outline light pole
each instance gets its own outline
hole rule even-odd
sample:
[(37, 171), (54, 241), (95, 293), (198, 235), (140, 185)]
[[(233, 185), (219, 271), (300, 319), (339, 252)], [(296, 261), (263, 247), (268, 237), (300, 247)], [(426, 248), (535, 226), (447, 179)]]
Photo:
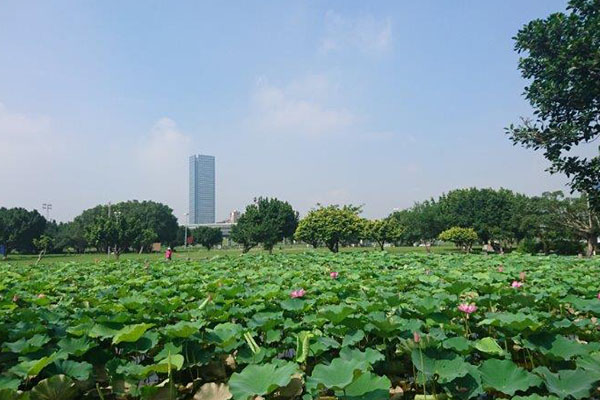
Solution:
[(189, 219), (189, 213), (185, 213), (185, 227), (184, 244), (184, 249), (188, 250), (187, 249), (187, 238)]
[(48, 203), (43, 203), (42, 208), (42, 209), (46, 211), (46, 218), (49, 222), (49, 213), (52, 208), (52, 204)]

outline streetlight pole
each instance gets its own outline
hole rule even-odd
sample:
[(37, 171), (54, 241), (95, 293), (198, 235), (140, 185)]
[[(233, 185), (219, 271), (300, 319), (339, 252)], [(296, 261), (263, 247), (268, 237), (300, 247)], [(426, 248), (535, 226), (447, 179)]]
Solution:
[(52, 208), (52, 204), (48, 203), (43, 203), (42, 208), (42, 209), (46, 211), (46, 220), (50, 221), (49, 217), (49, 213)]
[(188, 231), (189, 217), (189, 213), (185, 213), (185, 218), (186, 216), (185, 223), (184, 248), (185, 249), (187, 250), (187, 237)]

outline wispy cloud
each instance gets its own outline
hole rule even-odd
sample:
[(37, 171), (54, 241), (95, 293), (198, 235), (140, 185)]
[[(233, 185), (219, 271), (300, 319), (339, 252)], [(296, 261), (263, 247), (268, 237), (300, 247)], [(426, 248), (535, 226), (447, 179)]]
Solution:
[(310, 76), (305, 79), (294, 81), (284, 86), (279, 86), (268, 83), (264, 78), (259, 80), (252, 96), (252, 116), (250, 122), (254, 129), (260, 132), (283, 134), (318, 135), (337, 133), (346, 128), (356, 121), (355, 115), (345, 108), (332, 104), (327, 93), (332, 87), (331, 83), (324, 76)]
[(365, 53), (382, 53), (390, 48), (392, 40), (392, 23), (390, 18), (378, 19), (372, 16), (350, 17), (345, 17), (329, 9), (325, 16), (325, 35), (321, 40), (319, 46), (319, 51), (325, 54), (349, 48), (358, 50)]
[(175, 121), (167, 117), (163, 117), (156, 121), (147, 135), (143, 136), (137, 150), (135, 170), (136, 180), (135, 186), (138, 190), (140, 197), (157, 200), (168, 204), (175, 209), (178, 217), (187, 209), (186, 198), (188, 178), (187, 173), (188, 168), (187, 161), (189, 156), (194, 152), (191, 136), (182, 132), (177, 125)]

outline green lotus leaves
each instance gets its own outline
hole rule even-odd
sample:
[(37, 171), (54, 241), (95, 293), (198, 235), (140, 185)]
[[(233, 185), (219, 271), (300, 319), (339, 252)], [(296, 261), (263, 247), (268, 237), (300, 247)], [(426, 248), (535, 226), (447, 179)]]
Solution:
[(175, 324), (166, 326), (163, 329), (166, 335), (173, 338), (187, 338), (198, 332), (203, 325), (201, 321), (192, 322), (184, 321), (180, 321)]
[(62, 351), (74, 356), (79, 357), (83, 355), (92, 348), (96, 347), (95, 343), (90, 341), (84, 337), (78, 338), (64, 338), (59, 341), (58, 344)]
[(135, 342), (142, 337), (143, 334), (149, 329), (154, 326), (154, 324), (142, 323), (127, 326), (123, 328), (116, 332), (111, 343), (118, 344), (122, 342)]
[(550, 392), (562, 399), (571, 398), (578, 399), (589, 398), (591, 390), (596, 382), (600, 381), (600, 376), (592, 371), (580, 369), (570, 370), (561, 370), (554, 374), (545, 367), (538, 367), (534, 371), (542, 377), (545, 385)]
[(455, 337), (444, 340), (443, 344), (442, 344), (445, 349), (453, 350), (458, 353), (463, 354), (467, 354), (473, 346), (472, 342), (467, 339), (463, 337)]
[(384, 355), (380, 352), (376, 350), (369, 348), (365, 349), (365, 351), (361, 351), (357, 349), (351, 349), (347, 347), (343, 347), (339, 354), (340, 358), (347, 360), (355, 360), (360, 362), (364, 362), (371, 365), (379, 361), (383, 361), (385, 359)]
[[(599, 305), (600, 260), (506, 254), (502, 256), (401, 254), (358, 251), (333, 255), (318, 253), (229, 256), (220, 253), (201, 261), (148, 262), (148, 266), (133, 260), (63, 263), (0, 265), (0, 399), (27, 399), (53, 382), (67, 398), (73, 384), (80, 389), (75, 398), (134, 398), (146, 400), (217, 399), (266, 397), (284, 400), (338, 397), (345, 400), (398, 398), (400, 385), (409, 398), (424, 399), (423, 384), (430, 399), (435, 388), (438, 397), (466, 400), (479, 398), (582, 399), (595, 397), (600, 375), (600, 343), (597, 328)], [(478, 309), (467, 318), (456, 307), (463, 302), (476, 304)], [(525, 287), (518, 290), (509, 286), (526, 269)], [(38, 305), (31, 301), (40, 293), (48, 294), (49, 304)], [(303, 298), (290, 299), (291, 290), (307, 289)], [(339, 271), (339, 279), (330, 278), (330, 271)]]
[(316, 387), (322, 387), (337, 390), (343, 390), (349, 385), (363, 372), (367, 370), (367, 366), (364, 361), (356, 360), (348, 360), (341, 358), (336, 358), (328, 365), (320, 364), (315, 366), (309, 379)]
[(246, 400), (252, 397), (265, 395), (270, 393), (280, 387), (286, 386), (291, 380), (293, 375), (299, 370), (295, 363), (286, 363), (280, 366), (273, 364), (249, 365), (240, 372), (232, 375), (228, 383), (230, 392), (233, 394), (234, 399), (239, 400)]
[(6, 348), (10, 351), (14, 353), (23, 354), (31, 353), (40, 350), (44, 345), (50, 341), (50, 337), (46, 335), (37, 334), (32, 337), (28, 339), (23, 338), (15, 342), (9, 343), (5, 343), (4, 346)]
[(353, 308), (346, 305), (330, 305), (319, 310), (319, 316), (326, 319), (334, 324), (338, 324), (342, 322), (345, 318), (349, 316), (354, 312)]
[(56, 375), (52, 377), (41, 381), (31, 390), (30, 397), (31, 400), (72, 400), (77, 398), (79, 392), (73, 381), (65, 375)]
[(0, 400), (29, 400), (30, 398), (30, 393), (28, 392), (22, 393), (18, 393), (16, 390), (12, 389), (0, 389)]
[(445, 351), (438, 351), (431, 349), (420, 350), (419, 348), (414, 348), (411, 353), (411, 360), (416, 369), (423, 374), (428, 379), (435, 377), (441, 382), (445, 383), (466, 375), (468, 372), (468, 364), (460, 357), (454, 353)]
[(57, 353), (51, 354), (53, 355), (43, 357), (39, 359), (23, 361), (8, 370), (13, 374), (25, 378), (37, 376), (45, 367), (49, 365), (57, 359), (58, 359), (62, 356)]
[(48, 368), (52, 370), (52, 373), (59, 375), (60, 374), (65, 375), (71, 378), (76, 380), (83, 381), (89, 379), (92, 373), (93, 366), (87, 362), (78, 362), (70, 360), (58, 360)]
[(359, 342), (364, 339), (365, 335), (364, 331), (359, 329), (360, 330), (353, 331), (345, 335), (342, 342), (342, 347), (344, 347), (353, 346)]
[(515, 313), (487, 313), (486, 318), (479, 323), (480, 326), (486, 326), (490, 325), (495, 327), (504, 328), (511, 331), (519, 332), (528, 330), (534, 332), (538, 330), (542, 325), (536, 317), (519, 312)]
[(526, 392), (529, 388), (539, 386), (542, 382), (539, 377), (519, 367), (510, 360), (503, 360), (491, 359), (483, 362), (479, 368), (481, 375), (483, 387), (495, 390), (511, 396), (519, 391)]
[(384, 376), (378, 376), (369, 372), (361, 375), (345, 388), (343, 398), (350, 400), (388, 400), (390, 396), (389, 391), (391, 384), (390, 380)]
[(487, 354), (500, 356), (504, 354), (505, 352), (499, 345), (496, 340), (490, 337), (486, 337), (479, 340), (475, 343), (475, 348), (480, 351)]

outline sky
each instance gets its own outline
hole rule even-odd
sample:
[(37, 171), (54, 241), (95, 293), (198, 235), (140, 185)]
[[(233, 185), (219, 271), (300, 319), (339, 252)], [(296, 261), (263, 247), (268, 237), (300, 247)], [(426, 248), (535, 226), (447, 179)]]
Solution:
[(566, 177), (545, 172), (548, 165), (540, 154), (511, 144), (503, 129), (533, 112), (522, 95), (526, 82), (519, 75), (512, 37), (526, 22), (565, 9), (566, 1), (549, 0), (457, 1), (210, 1), (48, 1), (6, 0), (0, 1), (0, 206), (42, 210), (42, 203), (52, 203), (51, 218), (66, 222), (96, 204), (134, 199), (166, 202), (181, 221), (188, 208), (188, 156), (198, 153), (216, 156), (217, 220), (225, 219), (232, 209), (242, 210), (257, 196), (272, 196), (288, 201), (303, 215), (317, 204), (364, 204), (364, 217), (377, 218), (456, 188), (475, 187), (507, 188), (530, 195), (565, 189)]

